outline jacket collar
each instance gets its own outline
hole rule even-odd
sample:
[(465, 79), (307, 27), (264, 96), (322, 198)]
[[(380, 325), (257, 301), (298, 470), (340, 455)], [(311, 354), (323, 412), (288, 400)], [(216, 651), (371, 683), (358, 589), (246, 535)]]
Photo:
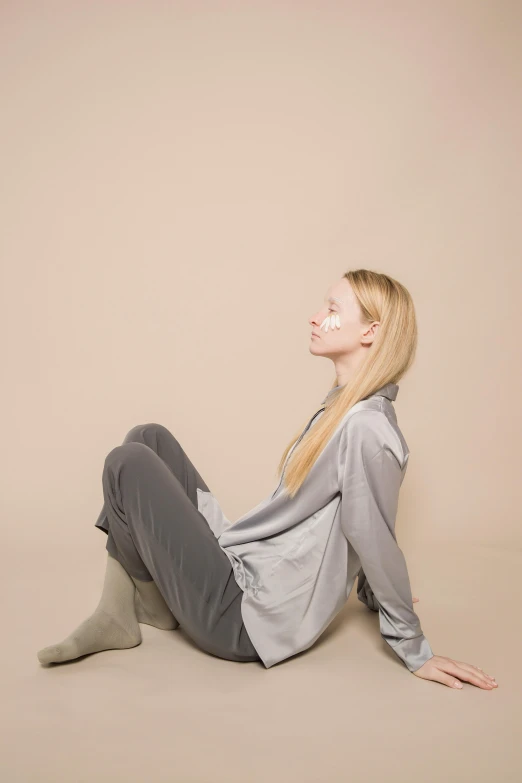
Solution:
[[(399, 385), (395, 383), (389, 382), (381, 387), (377, 390), (363, 399), (367, 399), (374, 396), (383, 396), (393, 402), (397, 397)], [(343, 387), (340, 384), (331, 389), (323, 400), (321, 404), (323, 404), (332, 397), (333, 397), (338, 390)]]

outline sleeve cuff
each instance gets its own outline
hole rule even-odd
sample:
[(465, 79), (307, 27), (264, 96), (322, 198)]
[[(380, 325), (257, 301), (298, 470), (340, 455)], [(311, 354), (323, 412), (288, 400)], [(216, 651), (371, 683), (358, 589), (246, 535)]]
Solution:
[(428, 660), (434, 655), (429, 643), (425, 636), (422, 634), (411, 639), (405, 639), (394, 645), (390, 645), (394, 651), (402, 660), (410, 672), (414, 672), (418, 669)]
[(379, 609), (379, 604), (372, 590), (368, 586), (366, 582), (364, 587), (359, 590), (357, 594), (360, 601), (373, 611), (377, 612)]

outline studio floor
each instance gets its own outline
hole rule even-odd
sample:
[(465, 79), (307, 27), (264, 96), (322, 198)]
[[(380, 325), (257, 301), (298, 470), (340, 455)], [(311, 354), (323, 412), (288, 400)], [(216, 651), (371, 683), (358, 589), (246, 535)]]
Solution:
[(2, 779), (8, 783), (102, 783), (121, 780), (131, 783), (274, 783), (340, 783), (346, 781), (421, 783), (459, 781), (516, 783), (522, 779), (521, 590), (522, 553), (467, 546), (459, 551), (426, 547), (407, 556), (413, 594), (421, 598), (415, 607), (434, 652), (475, 664), (496, 677), (500, 687), (490, 693), (466, 683), (461, 691), (412, 676), (380, 637), (377, 615), (358, 602), (354, 588), (347, 604), (313, 648), (267, 670), (260, 663), (237, 663), (215, 658), (199, 650), (182, 631), (162, 631), (142, 624), (143, 644), (129, 650), (100, 652), (65, 664), (46, 667), (39, 664), (35, 651), (64, 637), (93, 611), (100, 593), (106, 561), (102, 538), (95, 530), (82, 532), (82, 557), (70, 533), (57, 542), (18, 545), (4, 563), (2, 673)]

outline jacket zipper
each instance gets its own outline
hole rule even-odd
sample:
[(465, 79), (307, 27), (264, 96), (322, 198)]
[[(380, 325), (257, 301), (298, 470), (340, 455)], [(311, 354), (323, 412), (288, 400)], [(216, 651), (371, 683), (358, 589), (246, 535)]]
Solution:
[(276, 495), (282, 483), (284, 476), (285, 470), (291, 455), (298, 445), (304, 436), (311, 426), (316, 417), (323, 411), (325, 410), (324, 404), (313, 416), (294, 445), (289, 453), (285, 462), (281, 476), (280, 481), (276, 489), (272, 495), (272, 499)]

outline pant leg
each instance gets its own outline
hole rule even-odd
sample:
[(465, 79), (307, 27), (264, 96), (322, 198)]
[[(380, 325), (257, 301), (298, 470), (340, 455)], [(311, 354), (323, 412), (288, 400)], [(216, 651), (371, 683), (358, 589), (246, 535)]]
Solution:
[[(190, 499), (197, 509), (197, 487), (208, 492), (209, 488), (187, 455), (179, 442), (166, 426), (156, 423), (147, 423), (131, 428), (124, 438), (123, 443), (132, 442), (140, 442), (147, 445), (158, 454), (178, 479)], [(109, 534), (109, 528), (105, 505), (104, 504), (95, 525)]]
[[(138, 442), (149, 446), (167, 465), (180, 482), (189, 498), (197, 509), (197, 488), (208, 490), (208, 486), (186, 454), (180, 443), (168, 429), (163, 425), (154, 422), (135, 426), (129, 430), (122, 443)], [(139, 557), (129, 532), (126, 537), (120, 534), (119, 543), (122, 556), (127, 550), (127, 562), (134, 561), (134, 576), (145, 581), (151, 581), (152, 577), (148, 572), (144, 564), (139, 562)], [(105, 500), (95, 525), (108, 534), (107, 549), (114, 557), (117, 549), (110, 531)]]
[(104, 504), (96, 525), (108, 534), (106, 548), (133, 577), (146, 580), (154, 579), (167, 604), (185, 632), (205, 651), (226, 659), (240, 661), (260, 660), (244, 626), (241, 613), (242, 590), (236, 582), (232, 567), (204, 517), (197, 509), (196, 486), (207, 487), (173, 435), (161, 425), (148, 424), (130, 430), (123, 444), (113, 449), (106, 457), (102, 477)]

